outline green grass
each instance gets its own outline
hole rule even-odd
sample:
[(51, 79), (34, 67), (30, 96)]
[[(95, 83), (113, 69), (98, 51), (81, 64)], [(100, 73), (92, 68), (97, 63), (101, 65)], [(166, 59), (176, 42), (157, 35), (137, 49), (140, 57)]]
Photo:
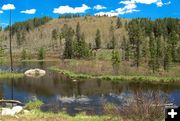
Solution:
[(173, 82), (180, 81), (180, 77), (168, 77), (152, 76), (126, 76), (122, 75), (118, 76), (108, 75), (99, 76), (95, 76), (88, 74), (80, 74), (65, 70), (62, 70), (56, 67), (50, 67), (49, 69), (53, 71), (55, 71), (63, 74), (67, 76), (68, 77), (72, 78), (87, 79), (99, 79), (104, 80), (119, 81), (130, 81), (145, 82), (143, 81), (148, 82)]
[(96, 53), (96, 58), (102, 60), (111, 60), (112, 56), (112, 50), (108, 49), (99, 49)]
[[(84, 112), (81, 113), (76, 115), (77, 116), (71, 116), (69, 115), (65, 112), (60, 112), (56, 113), (50, 112), (43, 112), (38, 108), (44, 103), (39, 100), (36, 101), (27, 103), (26, 106), (25, 110), (29, 109), (27, 110), (30, 112), (22, 112), (18, 114), (17, 115), (12, 117), (13, 116), (2, 116), (0, 117), (0, 121), (26, 121), (24, 120), (29, 121), (125, 121), (134, 121), (131, 119), (123, 117), (125, 118), (123, 118), (117, 114), (115, 115), (108, 114), (99, 116), (97, 115), (91, 115), (93, 116), (88, 115)], [(114, 108), (113, 104), (108, 104), (107, 108), (113, 109)], [(158, 121), (164, 121), (162, 120), (155, 120)], [(31, 107), (31, 109), (27, 108), (30, 107)], [(0, 110), (1, 112), (1, 107)]]
[(0, 72), (0, 79), (9, 78), (21, 78), (25, 75), (22, 73), (16, 73), (12, 72), (14, 73), (6, 72)]
[[(48, 113), (43, 112), (38, 109), (33, 109), (35, 110), (32, 110), (28, 113), (23, 114), (25, 113), (19, 114), (17, 115), (18, 119), (16, 117), (6, 116), (1, 116), (0, 119), (2, 121), (26, 121), (24, 120), (29, 121), (123, 121), (123, 119), (119, 117), (117, 118), (118, 117), (108, 116), (89, 116), (83, 113), (81, 114), (79, 114), (73, 117), (74, 116), (69, 116), (69, 115), (63, 112), (58, 113), (46, 112)], [(126, 121), (130, 121), (132, 120), (128, 120)]]
[[(98, 116), (94, 115), (95, 116), (89, 116), (84, 113), (81, 113), (75, 116), (71, 116), (69, 115), (65, 112), (54, 113), (52, 112), (43, 112), (40, 110), (40, 106), (44, 103), (42, 101), (39, 100), (35, 101), (31, 101), (26, 104), (25, 109), (31, 112), (26, 113), (23, 113), (23, 112), (17, 115), (16, 117), (6, 116), (1, 116), (0, 119), (2, 121), (16, 121), (18, 116), (18, 121), (25, 121), (23, 120), (30, 121), (40, 121), (38, 120), (45, 121), (50, 121), (48, 120), (55, 121), (87, 121), (106, 121), (104, 120), (111, 121), (120, 121), (123, 119), (119, 117), (117, 117), (119, 118), (106, 115), (102, 116)], [(1, 107), (0, 110), (1, 112)], [(128, 121), (130, 121), (129, 119)]]
[(42, 60), (33, 59), (29, 60), (21, 60), (21, 62), (49, 62), (60, 61), (57, 59), (46, 59)]

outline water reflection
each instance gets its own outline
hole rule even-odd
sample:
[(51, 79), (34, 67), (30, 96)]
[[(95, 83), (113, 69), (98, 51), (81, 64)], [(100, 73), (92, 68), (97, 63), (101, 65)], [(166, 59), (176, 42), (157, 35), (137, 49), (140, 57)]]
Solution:
[[(142, 83), (135, 83), (131, 82), (131, 83), (107, 81), (93, 80), (80, 80), (76, 82), (73, 82), (72, 80), (57, 73), (49, 72), (47, 72), (46, 76), (39, 78), (33, 78), (25, 77), (18, 79), (14, 80), (14, 89), (18, 92), (26, 92), (32, 95), (48, 97), (52, 97), (55, 96), (60, 95), (63, 97), (76, 97), (85, 95), (86, 96), (97, 96), (108, 95), (111, 93), (116, 94), (120, 94), (125, 91), (138, 92), (143, 91), (145, 92), (150, 90), (157, 91), (161, 91), (168, 94), (171, 94), (172, 92), (180, 89), (180, 84), (162, 84)], [(4, 85), (7, 89), (11, 87), (11, 81), (10, 79), (6, 79), (6, 81), (0, 81), (1, 85), (1, 95), (0, 99), (1, 98), (6, 95), (3, 91), (4, 89), (2, 88)]]
[[(46, 76), (39, 78), (35, 78), (25, 77), (17, 79), (14, 79), (14, 88), (13, 95), (14, 93), (14, 98), (23, 102), (27, 102), (29, 100), (34, 100), (39, 99), (46, 103), (41, 109), (46, 111), (50, 110), (53, 111), (66, 110), (70, 114), (74, 114), (82, 111), (93, 112), (97, 114), (102, 114), (102, 104), (111, 102), (119, 105), (123, 105), (127, 104), (128, 100), (132, 100), (132, 95), (141, 92), (145, 93), (149, 91), (157, 92), (161, 92), (162, 95), (168, 95), (170, 99), (180, 106), (180, 99), (179, 101), (180, 93), (180, 83), (173, 83), (169, 84), (163, 83), (164, 84), (141, 83), (137, 83), (129, 82), (131, 83), (123, 82), (108, 81), (102, 80), (91, 80), (93, 79), (85, 80), (78, 80), (75, 82), (65, 76), (58, 73), (52, 72), (47, 71)], [(0, 79), (0, 99), (4, 98), (5, 99), (11, 99), (11, 79)], [(37, 67), (43, 69), (45, 69), (55, 63), (37, 63), (27, 62), (23, 64), (15, 64), (15, 70), (20, 72), (28, 69)], [(1, 70), (7, 68), (1, 67)]]

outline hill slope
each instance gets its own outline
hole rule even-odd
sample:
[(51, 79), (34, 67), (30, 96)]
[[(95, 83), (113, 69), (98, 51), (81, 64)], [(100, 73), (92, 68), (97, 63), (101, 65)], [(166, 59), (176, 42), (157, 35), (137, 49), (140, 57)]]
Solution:
[[(76, 18), (72, 18), (68, 19), (62, 18), (58, 19), (54, 19), (50, 21), (44, 25), (41, 26), (33, 29), (28, 32), (25, 32), (25, 40), (20, 48), (19, 46), (18, 48), (17, 41), (17, 35), (16, 33), (13, 37), (13, 47), (14, 51), (19, 52), (23, 49), (21, 48), (25, 48), (32, 51), (32, 52), (37, 50), (37, 49), (41, 47), (45, 47), (46, 49), (51, 50), (52, 36), (52, 32), (55, 28), (57, 31), (59, 35), (64, 24), (68, 24), (67, 25), (72, 27), (75, 31), (78, 21), (80, 23), (81, 31), (82, 32), (84, 32), (86, 41), (88, 43), (92, 43), (90, 44), (95, 45), (95, 40), (96, 30), (99, 29), (100, 29), (102, 42), (102, 47), (105, 48), (107, 47), (107, 43), (110, 41), (110, 37), (109, 35), (111, 26), (116, 27), (116, 24), (117, 18), (111, 17), (78, 17)], [(123, 36), (127, 34), (125, 29), (126, 28), (122, 27), (118, 29), (115, 29), (115, 36), (118, 44), (120, 45), (121, 39), (122, 41)], [(7, 36), (5, 43), (7, 46), (8, 42), (8, 32), (5, 32), (4, 35)], [(126, 23), (124, 22), (129, 20), (121, 19), (122, 23)], [(59, 42), (56, 43), (60, 43), (59, 41), (61, 41), (62, 44), (63, 42), (63, 40), (59, 40), (60, 39), (56, 40)]]

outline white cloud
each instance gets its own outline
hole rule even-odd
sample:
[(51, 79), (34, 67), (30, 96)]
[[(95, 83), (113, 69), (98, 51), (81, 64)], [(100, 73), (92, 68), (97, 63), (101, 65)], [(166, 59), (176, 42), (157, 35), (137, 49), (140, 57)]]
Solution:
[(114, 11), (116, 11), (120, 14), (122, 15), (122, 14), (136, 12), (140, 10), (136, 10), (136, 6), (137, 7), (134, 3), (129, 3), (131, 4), (126, 4), (123, 8), (119, 8)]
[(171, 3), (171, 1), (164, 3), (164, 5), (170, 5)]
[(53, 13), (61, 14), (70, 13), (83, 13), (87, 10), (91, 8), (90, 7), (84, 4), (80, 7), (77, 7), (73, 8), (67, 5), (65, 6), (59, 6), (59, 8), (54, 8)]
[(129, 4), (136, 3), (134, 1), (130, 0), (125, 0), (123, 1), (118, 2), (121, 4)]
[(0, 14), (4, 13), (2, 12), (4, 11), (0, 10)]
[(130, 4), (126, 4), (123, 8), (118, 8), (114, 10), (112, 10), (109, 12), (100, 12), (95, 14), (97, 17), (97, 15), (100, 16), (106, 15), (111, 17), (112, 16), (116, 16), (125, 14), (134, 12), (138, 12), (141, 10), (137, 10), (136, 7), (137, 7), (136, 4), (132, 3), (128, 3)]
[(94, 6), (95, 11), (96, 10), (99, 10), (106, 9), (106, 7), (101, 5), (98, 5)]
[(162, 1), (160, 0), (123, 0), (125, 1), (121, 1), (120, 3), (125, 4), (135, 3), (148, 4), (157, 3), (158, 1)]
[(101, 16), (105, 15), (112, 16), (116, 16), (125, 14), (129, 13), (138, 12), (141, 11), (137, 9), (137, 5), (135, 4), (148, 4), (146, 5), (155, 4), (158, 6), (156, 7), (162, 7), (163, 5), (167, 5), (171, 4), (171, 1), (167, 2), (168, 3), (163, 3), (162, 0), (123, 0), (122, 2), (122, 0), (118, 3), (123, 4), (124, 4), (124, 7), (115, 9), (116, 10), (112, 10), (109, 12), (100, 12), (95, 14), (95, 15), (99, 15)]
[[(131, 0), (134, 1), (135, 3), (141, 3), (141, 4), (152, 4), (152, 3), (157, 3), (157, 1), (159, 1), (159, 0)], [(160, 1), (161, 1), (161, 0)]]
[(158, 6), (156, 7), (161, 7), (166, 4), (161, 1), (163, 0), (125, 0), (120, 2), (122, 4), (128, 5), (126, 4), (134, 4), (132, 3), (137, 4), (139, 3), (140, 4), (148, 4), (146, 5), (155, 4)]
[(15, 8), (16, 7), (12, 4), (6, 4), (2, 6), (2, 10), (14, 10)]
[(162, 7), (163, 6), (163, 2), (161, 0), (157, 0), (156, 4), (158, 7)]
[(28, 10), (22, 11), (19, 13), (30, 14), (35, 14), (36, 13), (36, 9), (30, 9)]
[(133, 9), (137, 7), (136, 4), (132, 3), (125, 5), (124, 9)]

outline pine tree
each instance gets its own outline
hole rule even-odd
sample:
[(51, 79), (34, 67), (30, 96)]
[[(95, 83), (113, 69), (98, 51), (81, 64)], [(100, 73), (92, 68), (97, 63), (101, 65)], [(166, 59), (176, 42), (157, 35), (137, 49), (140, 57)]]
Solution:
[(160, 66), (161, 68), (162, 54), (162, 44), (161, 39), (163, 38), (161, 38), (163, 33), (162, 32), (162, 23), (160, 19), (158, 19), (154, 22), (153, 27), (153, 32), (155, 37), (155, 41), (156, 45), (155, 50), (156, 53), (154, 54), (156, 55), (155, 58), (156, 61), (155, 62), (156, 70), (159, 70)]
[(144, 38), (144, 36), (142, 36), (142, 44), (141, 51), (141, 55), (145, 63), (148, 61), (148, 57), (149, 53), (148, 48), (149, 45), (147, 44), (149, 44), (147, 38)]
[(76, 34), (75, 41), (73, 43), (73, 57), (82, 58), (88, 57), (89, 55), (89, 50), (88, 46), (85, 41), (85, 35), (83, 32), (81, 35), (81, 31), (79, 22), (78, 21), (76, 28), (76, 32), (75, 36)]
[(172, 60), (174, 62), (176, 62), (176, 56), (177, 52), (176, 54), (177, 46), (177, 39), (178, 41), (176, 34), (175, 30), (174, 32), (173, 30), (170, 34), (170, 38), (171, 42), (170, 40), (171, 48), (170, 46), (171, 50)]
[(140, 47), (142, 42), (143, 34), (142, 36), (143, 32), (143, 31), (141, 27), (140, 26), (139, 20), (137, 19), (135, 19), (131, 21), (128, 25), (129, 26), (128, 29), (128, 33), (130, 42), (132, 49), (131, 51), (133, 52), (134, 58), (133, 56), (134, 64), (137, 66), (135, 67), (139, 67), (140, 63), (140, 58), (141, 54), (140, 56), (141, 52), (140, 54), (141, 47)]
[(76, 38), (78, 43), (80, 44), (81, 35), (81, 31), (79, 21), (76, 26)]
[(3, 42), (2, 44), (3, 41), (1, 36), (0, 39), (0, 64), (1, 66), (4, 62), (5, 56), (4, 48), (3, 47)]
[(172, 47), (171, 49), (172, 45), (172, 40), (173, 42), (171, 34), (168, 38), (164, 38), (165, 45), (164, 46), (164, 51), (163, 56), (164, 54), (164, 60), (163, 67), (165, 71), (168, 71), (170, 67), (170, 65), (172, 61), (172, 56), (173, 58), (172, 53)]
[(27, 32), (23, 31), (21, 37), (21, 39), (22, 43), (26, 42), (26, 33)]
[(130, 51), (129, 42), (130, 41), (126, 40), (125, 36), (123, 36), (123, 40), (121, 44), (122, 52), (122, 56), (123, 54), (122, 59), (128, 61), (129, 61)]
[(114, 74), (118, 74), (119, 70), (120, 62), (120, 55), (118, 51), (113, 50), (112, 53), (112, 59), (111, 59), (114, 72), (116, 73)]
[(17, 32), (16, 35), (17, 45), (20, 46), (22, 45), (21, 39), (21, 35), (20, 32)]
[(159, 37), (155, 38), (156, 42), (156, 46), (155, 51), (156, 49), (156, 55), (155, 53), (156, 57), (156, 69), (158, 70), (159, 69), (161, 65), (162, 53), (161, 39), (162, 38)]
[(130, 60), (130, 44), (129, 40), (126, 40), (126, 44), (125, 53), (125, 60), (128, 61)]
[(111, 49), (115, 49), (116, 45), (116, 39), (114, 34), (113, 32), (111, 43), (112, 47), (111, 45)]
[(89, 56), (89, 48), (85, 41), (85, 35), (86, 34), (82, 33), (81, 38), (81, 44), (80, 48), (81, 48), (80, 54), (82, 58), (85, 58)]
[(109, 34), (110, 38), (110, 43), (108, 43), (108, 48), (111, 49), (115, 49), (117, 42), (116, 44), (116, 39), (114, 33), (114, 28), (112, 24), (110, 27), (110, 32), (109, 30), (110, 36)]
[(52, 32), (52, 44), (54, 50), (56, 45), (57, 45), (58, 33), (56, 29), (53, 29)]
[(97, 28), (95, 41), (96, 45), (96, 47), (98, 50), (101, 46), (101, 36), (99, 28), (98, 30)]
[(151, 33), (149, 40), (149, 48), (150, 56), (148, 64), (151, 69), (152, 69), (153, 73), (155, 73), (156, 68), (156, 64), (155, 59), (156, 55), (154, 54), (156, 54), (155, 49), (155, 40), (154, 42), (155, 39), (153, 33)]
[(45, 50), (42, 46), (38, 51), (38, 59), (41, 60), (45, 59)]
[(23, 44), (26, 40), (26, 35), (25, 31), (18, 31), (16, 34), (16, 38), (17, 44), (18, 46), (22, 46)]
[(75, 42), (76, 40), (75, 44), (75, 48), (76, 48), (74, 52), (75, 53), (74, 56), (78, 58), (81, 58), (82, 56), (82, 50), (81, 43), (82, 45), (81, 38), (81, 30), (79, 22), (78, 22), (76, 26), (76, 31), (75, 35), (76, 37)]
[(66, 32), (64, 36), (65, 36), (65, 47), (63, 55), (65, 56), (63, 57), (69, 59), (73, 58), (74, 55), (73, 50), (73, 40), (74, 32), (72, 28), (70, 27), (65, 28), (68, 30), (65, 30)]
[(27, 53), (26, 49), (23, 49), (21, 53), (21, 60), (26, 60), (27, 58)]
[(61, 34), (62, 38), (65, 38), (68, 31), (68, 29), (69, 29), (67, 24), (64, 24), (61, 30)]
[(57, 40), (58, 36), (58, 34), (56, 29), (53, 29), (52, 32), (52, 38), (53, 40)]
[(122, 27), (122, 23), (120, 18), (118, 16), (116, 25), (117, 29), (118, 29)]
[(164, 54), (164, 70), (168, 71), (170, 66), (171, 60), (171, 48), (167, 46), (165, 49), (166, 49), (165, 53)]

